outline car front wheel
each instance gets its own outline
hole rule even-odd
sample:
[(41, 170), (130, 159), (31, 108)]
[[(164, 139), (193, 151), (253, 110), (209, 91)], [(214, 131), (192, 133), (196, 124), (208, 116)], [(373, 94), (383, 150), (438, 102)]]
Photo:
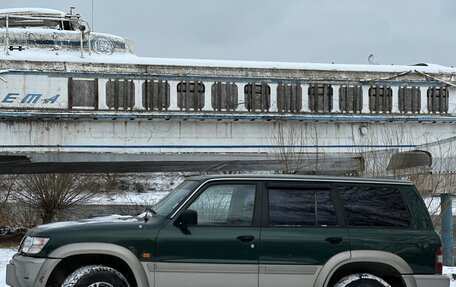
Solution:
[(62, 287), (130, 287), (125, 277), (121, 273), (116, 270), (112, 268), (100, 265), (91, 265), (79, 268), (68, 276), (62, 285)]

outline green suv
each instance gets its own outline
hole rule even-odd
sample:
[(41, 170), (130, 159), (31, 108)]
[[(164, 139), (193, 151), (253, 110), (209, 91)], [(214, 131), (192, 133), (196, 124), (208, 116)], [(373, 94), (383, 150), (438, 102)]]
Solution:
[(290, 176), (256, 176), (216, 176), (196, 177), (186, 180), (151, 209), (137, 217), (109, 217), (73, 222), (61, 222), (37, 227), (28, 232), (7, 268), (6, 283), (14, 287), (45, 286), (83, 287), (108, 287), (145, 286), (168, 287), (188, 286), (209, 287), (219, 286), (242, 287), (304, 287), (311, 286), (352, 287), (356, 286), (375, 287), (432, 287), (449, 287), (449, 279), (442, 275), (441, 241), (433, 228), (431, 219), (421, 197), (411, 182), (357, 178)]

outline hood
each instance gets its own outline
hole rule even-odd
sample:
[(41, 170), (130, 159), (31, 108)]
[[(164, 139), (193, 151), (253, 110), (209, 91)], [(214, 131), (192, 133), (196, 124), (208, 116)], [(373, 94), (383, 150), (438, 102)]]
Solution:
[(64, 221), (41, 225), (35, 227), (29, 230), (26, 234), (27, 236), (44, 237), (51, 238), (52, 242), (58, 239), (64, 239), (64, 241), (70, 242), (71, 240), (80, 242), (83, 241), (99, 241), (108, 242), (109, 236), (120, 237), (124, 234), (126, 234), (144, 229), (149, 229), (161, 220), (158, 218), (151, 218), (146, 222), (142, 215), (135, 216), (115, 215), (110, 215), (106, 216), (101, 216), (75, 221)]
[(42, 257), (46, 256), (56, 249), (69, 244), (94, 242), (101, 243), (108, 243), (120, 245), (127, 248), (138, 244), (142, 245), (142, 242), (149, 242), (155, 237), (159, 230), (161, 225), (168, 221), (162, 218), (152, 217), (146, 223), (143, 217), (139, 216), (132, 216), (111, 215), (97, 217), (76, 221), (59, 222), (38, 226), (27, 232), (27, 236), (41, 237), (50, 239), (48, 243), (41, 253), (35, 256)]
[(109, 225), (114, 224), (114, 225), (130, 223), (137, 223), (139, 222), (144, 223), (144, 219), (139, 216), (134, 216), (122, 215), (112, 214), (114, 215), (100, 216), (94, 217), (86, 219), (75, 221), (64, 221), (40, 225), (32, 229), (31, 232), (36, 233), (40, 233), (48, 231), (59, 231), (89, 228), (93, 227), (95, 225)]

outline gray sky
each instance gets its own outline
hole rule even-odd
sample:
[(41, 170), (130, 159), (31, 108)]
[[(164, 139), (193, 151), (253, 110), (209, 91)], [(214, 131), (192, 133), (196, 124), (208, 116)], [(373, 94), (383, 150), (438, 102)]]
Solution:
[[(302, 62), (365, 64), (370, 53), (374, 53), (380, 64), (412, 64), (423, 62), (452, 66), (456, 64), (456, 37), (454, 31), (456, 27), (456, 0), (450, 0), (287, 0), (94, 0), (94, 30), (127, 37), (135, 41), (137, 54), (141, 56), (159, 57)], [(92, 0), (1, 0), (0, 8), (27, 7), (40, 7), (69, 11), (69, 6), (76, 6), (76, 11), (91, 23), (92, 13)]]

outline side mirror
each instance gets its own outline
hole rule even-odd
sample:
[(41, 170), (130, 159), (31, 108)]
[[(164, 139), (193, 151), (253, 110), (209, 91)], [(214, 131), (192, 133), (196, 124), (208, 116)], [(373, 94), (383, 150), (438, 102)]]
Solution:
[(197, 225), (198, 221), (198, 216), (196, 211), (188, 209), (183, 211), (175, 222), (175, 225), (180, 227), (183, 229), (187, 229), (187, 227), (193, 225)]

